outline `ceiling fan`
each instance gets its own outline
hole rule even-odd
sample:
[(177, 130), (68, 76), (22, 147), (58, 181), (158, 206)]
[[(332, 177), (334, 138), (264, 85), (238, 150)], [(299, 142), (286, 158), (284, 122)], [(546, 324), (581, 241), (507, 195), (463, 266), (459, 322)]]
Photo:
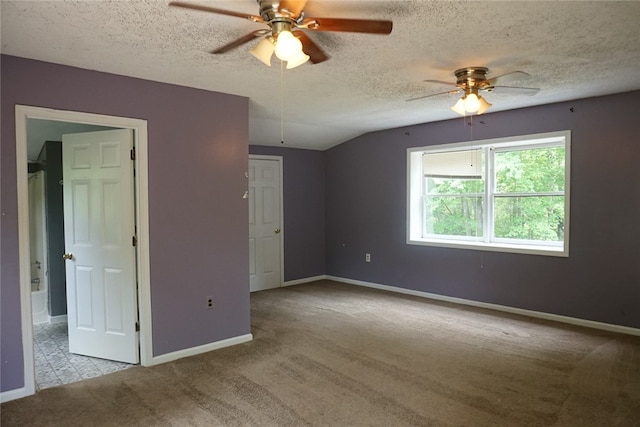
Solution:
[(448, 91), (418, 97), (409, 99), (406, 101), (413, 101), (435, 96), (450, 94), (464, 94), (451, 109), (459, 114), (464, 115), (476, 113), (481, 114), (484, 112), (493, 105), (489, 103), (478, 93), (481, 91), (487, 92), (498, 91), (504, 93), (510, 92), (526, 95), (535, 95), (539, 90), (539, 88), (524, 87), (516, 86), (505, 86), (501, 84), (514, 82), (526, 79), (532, 76), (524, 71), (515, 71), (491, 78), (487, 78), (489, 69), (485, 67), (467, 67), (456, 70), (454, 74), (457, 80), (455, 84), (449, 82), (437, 80), (424, 80), (424, 82), (438, 83), (457, 87)]
[(325, 61), (330, 57), (302, 30), (352, 32), (378, 34), (390, 34), (392, 30), (392, 21), (384, 20), (373, 20), (306, 17), (304, 11), (307, 0), (257, 0), (259, 7), (259, 15), (254, 15), (211, 7), (178, 1), (169, 2), (170, 6), (178, 7), (248, 19), (250, 21), (266, 25), (269, 27), (254, 31), (212, 51), (213, 54), (222, 54), (260, 37), (265, 38), (250, 52), (269, 67), (273, 52), (280, 59), (287, 62), (287, 68), (293, 68), (304, 63), (308, 60), (315, 64)]

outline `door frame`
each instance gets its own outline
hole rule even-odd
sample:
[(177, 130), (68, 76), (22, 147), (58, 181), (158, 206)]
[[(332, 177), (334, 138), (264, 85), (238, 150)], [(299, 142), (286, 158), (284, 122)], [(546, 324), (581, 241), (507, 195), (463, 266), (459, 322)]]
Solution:
[(134, 201), (138, 242), (136, 248), (137, 261), (136, 272), (139, 321), (140, 327), (138, 344), (140, 353), (140, 365), (149, 367), (153, 364), (150, 284), (148, 198), (148, 133), (146, 120), (21, 105), (15, 105), (16, 124), (16, 157), (18, 217), (18, 228), (21, 320), (24, 370), (24, 383), (23, 396), (35, 394), (35, 368), (34, 359), (32, 310), (31, 303), (29, 222), (27, 154), (27, 119), (40, 119), (133, 129), (136, 149), (134, 185), (135, 197)]
[(284, 217), (284, 186), (283, 163), (283, 156), (265, 155), (249, 154), (248, 160), (269, 160), (278, 162), (279, 174), (280, 183), (279, 181), (280, 192), (279, 196), (280, 200), (280, 230), (281, 228), (279, 249), (280, 251), (280, 283), (279, 287), (284, 287), (284, 238), (285, 234)]

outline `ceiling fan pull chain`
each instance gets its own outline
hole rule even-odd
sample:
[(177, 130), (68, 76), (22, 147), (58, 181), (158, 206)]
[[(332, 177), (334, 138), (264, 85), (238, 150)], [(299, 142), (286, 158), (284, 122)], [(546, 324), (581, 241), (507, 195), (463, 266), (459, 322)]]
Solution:
[(280, 106), (281, 124), (280, 122), (281, 128), (281, 144), (284, 144), (284, 61), (280, 60)]

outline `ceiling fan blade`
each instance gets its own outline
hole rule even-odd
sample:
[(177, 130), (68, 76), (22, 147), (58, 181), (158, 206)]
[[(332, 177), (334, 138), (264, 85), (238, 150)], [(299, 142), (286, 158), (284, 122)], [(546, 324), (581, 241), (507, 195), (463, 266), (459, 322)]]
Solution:
[(237, 39), (210, 52), (210, 53), (215, 54), (220, 54), (225, 53), (244, 44), (253, 40), (256, 38), (261, 36), (269, 32), (268, 30), (257, 30)]
[(461, 89), (455, 89), (457, 90), (452, 90), (445, 92), (436, 93), (418, 97), (407, 99), (406, 102), (414, 101), (436, 96), (447, 95), (459, 94), (463, 92)]
[(393, 27), (392, 21), (384, 20), (366, 20), (352, 19), (330, 18), (309, 18), (304, 20), (300, 26), (311, 30), (322, 31), (330, 31), (353, 32), (379, 34), (390, 34)]
[(423, 82), (431, 83), (435, 83), (442, 84), (449, 86), (456, 86), (456, 84), (451, 82), (446, 81), (436, 80), (426, 79), (428, 80), (423, 80)]
[(310, 61), (315, 64), (326, 61), (329, 57), (307, 34), (302, 31), (294, 31), (293, 34), (300, 39), (303, 46), (303, 52), (307, 54), (310, 57)]
[(520, 71), (516, 71), (504, 74), (486, 80), (491, 86), (495, 86), (497, 82), (503, 84), (506, 83), (510, 83), (528, 79), (532, 76), (526, 72)]
[(490, 91), (493, 91), (501, 93), (515, 93), (524, 95), (528, 95), (532, 96), (538, 93), (540, 89), (538, 88), (523, 87), (503, 86), (493, 86), (487, 89)]
[(251, 21), (261, 23), (265, 21), (259, 16), (254, 15), (222, 9), (206, 6), (176, 1), (169, 2), (169, 6), (179, 7), (189, 9), (213, 13), (237, 17), (247, 19)]
[(306, 4), (308, 0), (280, 0), (278, 10), (278, 12), (284, 15), (288, 15), (296, 20), (301, 15)]

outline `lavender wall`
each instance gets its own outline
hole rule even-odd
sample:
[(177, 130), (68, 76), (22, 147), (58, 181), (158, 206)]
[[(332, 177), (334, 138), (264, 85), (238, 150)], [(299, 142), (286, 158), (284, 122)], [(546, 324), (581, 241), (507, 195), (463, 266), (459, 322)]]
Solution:
[[(1, 391), (21, 388), (24, 384), (20, 322), (15, 141), (15, 105), (19, 104), (144, 119), (148, 121), (150, 258), (153, 335), (153, 355), (156, 356), (249, 333), (248, 234), (247, 203), (242, 197), (247, 185), (246, 178), (248, 147), (248, 99), (239, 97), (6, 56), (2, 56), (1, 71), (1, 137), (1, 305)], [(205, 298), (211, 294), (217, 299), (216, 310), (206, 310)]]
[(284, 280), (287, 281), (323, 275), (325, 271), (325, 171), (325, 153), (320, 151), (288, 148), (260, 146), (249, 146), (249, 153), (254, 154), (283, 156), (283, 164), (284, 244)]
[[(473, 126), (466, 126), (463, 118), (367, 134), (326, 151), (326, 226), (327, 274), (347, 278), (455, 297), (640, 328), (640, 271), (638, 264), (640, 249), (640, 189), (638, 178), (640, 159), (640, 134), (635, 109), (640, 101), (640, 92), (628, 93), (484, 115), (474, 119)], [(570, 258), (562, 258), (406, 245), (406, 149), (412, 147), (555, 131), (572, 130), (571, 184)], [(371, 253), (372, 263), (364, 263), (364, 252)]]

